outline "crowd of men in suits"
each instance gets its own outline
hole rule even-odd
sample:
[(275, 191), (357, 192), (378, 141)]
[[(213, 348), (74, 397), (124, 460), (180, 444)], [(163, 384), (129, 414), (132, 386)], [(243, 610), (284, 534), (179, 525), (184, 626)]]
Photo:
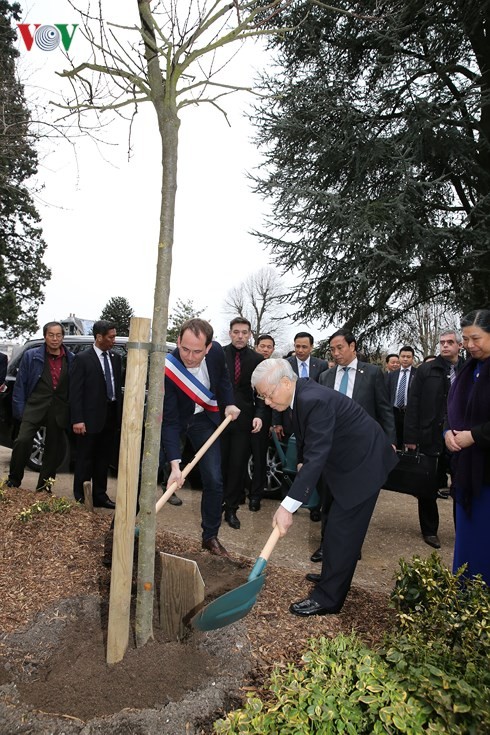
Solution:
[[(359, 359), (355, 336), (348, 329), (339, 329), (327, 339), (332, 362), (313, 357), (314, 337), (304, 330), (294, 336), (294, 351), (285, 359), (274, 359), (275, 342), (271, 334), (259, 335), (253, 349), (251, 323), (240, 315), (229, 322), (230, 343), (223, 347), (214, 338), (211, 323), (195, 317), (182, 325), (175, 350), (167, 357), (162, 429), (162, 455), (169, 468), (167, 483), (183, 484), (181, 466), (184, 437), (198, 450), (225, 416), (232, 422), (199, 462), (202, 485), (201, 519), (203, 548), (222, 557), (229, 555), (217, 537), (222, 520), (237, 531), (241, 525), (237, 512), (243, 500), (249, 458), (252, 451), (254, 474), (247, 501), (250, 512), (260, 511), (270, 433), (286, 444), (294, 433), (298, 446), (298, 472), (273, 521), (284, 534), (292, 523), (292, 514), (317, 489), (321, 500), (322, 542), (310, 559), (322, 562), (322, 573), (307, 576), (316, 585), (314, 594), (290, 608), (297, 615), (327, 614), (342, 608), (380, 488), (396, 461), (395, 448), (417, 449), (440, 458), (440, 488), (447, 486), (447, 466), (442, 435), (446, 398), (452, 381), (461, 364), (461, 336), (454, 330), (440, 335), (440, 353), (415, 368), (413, 347), (406, 345), (386, 358), (386, 370)], [(94, 324), (94, 346), (74, 356), (63, 345), (63, 325), (53, 321), (44, 326), (44, 345), (26, 352), (21, 362), (13, 397), (13, 411), (21, 426), (12, 451), (8, 485), (20, 487), (35, 433), (41, 425), (46, 427), (46, 446), (37, 488), (47, 490), (57, 471), (62, 432), (72, 428), (77, 442), (73, 491), (76, 501), (84, 502), (83, 484), (91, 480), (94, 505), (111, 509), (116, 506), (107, 494), (107, 473), (117, 439), (121, 416), (121, 357), (112, 350), (116, 335), (115, 325), (102, 319)], [(420, 526), (425, 543), (439, 549), (437, 497), (418, 500)]]

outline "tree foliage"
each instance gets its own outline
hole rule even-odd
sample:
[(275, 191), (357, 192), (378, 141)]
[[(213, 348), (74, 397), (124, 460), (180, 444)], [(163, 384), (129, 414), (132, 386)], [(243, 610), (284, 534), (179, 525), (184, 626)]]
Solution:
[[(258, 142), (264, 150), (265, 164), (256, 183), (256, 190), (271, 201), (273, 214), (260, 238), (271, 246), (276, 263), (286, 271), (300, 270), (301, 279), (293, 293), (297, 319), (343, 323), (356, 331), (359, 337), (386, 334), (394, 324), (402, 322), (406, 311), (435, 300), (460, 312), (490, 304), (490, 46), (486, 37), (490, 23), (490, 1), (475, 0), (400, 0), (367, 0), (361, 5), (347, 1), (340, 4), (347, 14), (333, 13), (319, 2), (310, 6), (306, 20), (302, 20), (307, 3), (297, 3), (279, 22), (296, 27), (286, 38), (274, 41), (278, 62), (262, 81), (269, 98), (254, 111)], [(353, 15), (361, 6), (364, 17)]]
[(188, 320), (200, 316), (205, 309), (197, 309), (191, 299), (185, 301), (179, 298), (176, 303), (175, 307), (169, 316), (169, 324), (167, 328), (167, 339), (171, 342), (176, 342), (179, 335), (180, 329), (183, 323)]
[(112, 297), (103, 308), (100, 318), (113, 322), (116, 326), (116, 331), (118, 336), (129, 336), (130, 320), (134, 316), (134, 312), (128, 300), (124, 297), (118, 296), (120, 297)]
[(46, 246), (39, 223), (40, 219), (29, 188), (29, 181), (37, 172), (37, 155), (31, 141), (29, 132), (30, 116), (25, 99), (23, 85), (17, 80), (15, 60), (19, 54), (14, 45), (15, 33), (10, 22), (21, 20), (21, 10), (19, 4), (0, 0), (0, 162), (0, 330), (9, 336), (32, 333), (38, 328), (36, 321), (38, 309), (44, 298), (42, 288), (50, 277), (50, 271), (42, 261)]

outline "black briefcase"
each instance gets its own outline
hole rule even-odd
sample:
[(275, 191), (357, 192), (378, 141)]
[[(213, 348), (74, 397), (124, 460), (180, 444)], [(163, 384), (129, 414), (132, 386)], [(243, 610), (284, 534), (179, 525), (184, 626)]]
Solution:
[(438, 489), (438, 476), (437, 469), (438, 457), (425, 455), (417, 451), (406, 451), (398, 450), (399, 463), (390, 473), (383, 486), (386, 489), (402, 493), (410, 494), (422, 498), (430, 498), (436, 496)]

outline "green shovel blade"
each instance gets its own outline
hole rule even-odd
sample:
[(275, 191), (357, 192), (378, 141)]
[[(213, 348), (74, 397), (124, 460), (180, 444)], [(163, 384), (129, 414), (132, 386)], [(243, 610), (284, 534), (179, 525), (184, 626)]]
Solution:
[[(250, 574), (247, 582), (217, 598), (201, 610), (192, 618), (191, 623), (193, 628), (204, 631), (212, 630), (227, 626), (246, 616), (255, 603), (258, 595), (265, 581), (265, 574), (251, 577), (256, 571), (257, 562)], [(260, 566), (265, 567), (265, 560), (259, 560), (264, 563)]]

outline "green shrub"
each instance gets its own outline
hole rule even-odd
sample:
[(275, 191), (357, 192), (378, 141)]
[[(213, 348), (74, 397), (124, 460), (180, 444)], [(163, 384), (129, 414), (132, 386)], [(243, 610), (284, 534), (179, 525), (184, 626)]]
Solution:
[(43, 513), (65, 513), (70, 511), (73, 504), (65, 498), (52, 497), (47, 500), (37, 501), (27, 508), (20, 511), (17, 517), (21, 522), (27, 522), (31, 520), (36, 516)]
[(490, 732), (490, 674), (488, 670), (489, 651), (490, 590), (480, 579), (465, 581), (461, 569), (456, 576), (443, 567), (438, 556), (434, 554), (427, 560), (414, 558), (410, 564), (402, 560), (391, 601), (397, 610), (397, 623), (378, 650), (370, 650), (354, 635), (312, 639), (298, 666), (291, 664), (284, 670), (275, 670), (270, 679), (270, 697), (265, 703), (255, 695), (249, 695), (243, 708), (214, 723), (217, 735), (253, 733), (264, 735), (331, 735), (338, 733), (356, 735), (384, 733), (478, 735)]

